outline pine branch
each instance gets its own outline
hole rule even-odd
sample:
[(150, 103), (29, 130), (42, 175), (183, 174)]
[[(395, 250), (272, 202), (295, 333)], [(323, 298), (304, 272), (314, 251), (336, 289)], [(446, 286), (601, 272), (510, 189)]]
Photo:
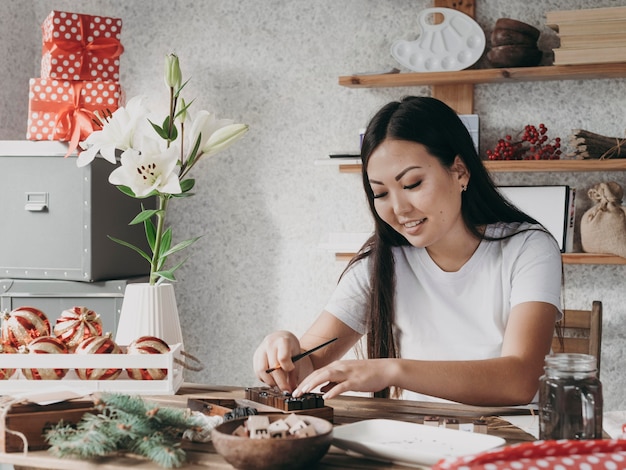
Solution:
[(186, 430), (198, 428), (199, 423), (198, 419), (190, 415), (183, 409), (167, 408), (144, 402), (141, 398), (118, 394), (106, 394), (95, 404), (99, 414), (86, 414), (75, 428), (68, 426), (61, 422), (46, 433), (46, 439), (51, 446), (50, 452), (60, 457), (76, 456), (85, 459), (91, 459), (108, 455), (115, 452), (124, 451), (135, 453), (143, 456), (166, 468), (180, 467), (186, 460), (186, 455), (181, 446), (182, 435)]
[(185, 451), (181, 448), (179, 443), (173, 443), (168, 439), (164, 439), (163, 436), (153, 435), (148, 438), (138, 441), (133, 449), (134, 452), (140, 455), (143, 455), (153, 461), (158, 462), (164, 467), (169, 468), (180, 466), (179, 462), (184, 462), (186, 459)]

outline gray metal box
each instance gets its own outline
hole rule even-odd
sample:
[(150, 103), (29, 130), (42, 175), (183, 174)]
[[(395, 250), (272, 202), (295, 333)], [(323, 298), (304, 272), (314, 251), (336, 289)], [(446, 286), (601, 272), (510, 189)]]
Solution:
[(63, 310), (76, 306), (85, 306), (100, 314), (103, 324), (103, 332), (111, 332), (114, 338), (116, 331), (126, 286), (133, 282), (147, 282), (147, 277), (130, 279), (105, 281), (90, 283), (75, 281), (44, 280), (0, 279), (0, 311), (9, 311), (22, 306), (31, 306), (39, 309), (45, 313), (53, 327)]
[(134, 199), (121, 193), (107, 178), (116, 167), (100, 157), (84, 168), (77, 168), (75, 155), (64, 159), (68, 145), (60, 142), (0, 141), (0, 212), (3, 222), (0, 232), (0, 276), (9, 278), (93, 281), (119, 279), (149, 274), (149, 263), (132, 250), (109, 239), (108, 235), (121, 239), (148, 251), (143, 224), (131, 226), (127, 224), (140, 212), (142, 201), (145, 207), (155, 208), (155, 199)]

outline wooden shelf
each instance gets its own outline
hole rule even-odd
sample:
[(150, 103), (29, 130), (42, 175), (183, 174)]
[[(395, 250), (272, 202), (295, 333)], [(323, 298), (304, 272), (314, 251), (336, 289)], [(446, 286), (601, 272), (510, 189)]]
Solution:
[[(426, 86), (432, 86), (432, 96), (445, 102), (460, 114), (473, 114), (473, 85), (478, 84), (501, 83), (518, 83), (531, 81), (584, 80), (626, 78), (626, 61), (612, 63), (482, 69), (470, 69), (448, 72), (426, 72), (367, 74), (357, 74), (339, 77), (339, 85), (352, 88), (376, 88)], [(518, 172), (583, 172), (606, 171), (626, 171), (626, 159), (598, 160), (484, 161), (486, 168), (493, 173)], [(614, 265), (626, 265), (626, 258), (610, 255), (587, 253), (566, 253), (562, 255), (563, 264)], [(434, 0), (434, 6), (457, 9), (474, 18), (475, 2), (458, 2), (451, 0)], [(360, 173), (362, 169), (360, 161), (351, 161), (337, 162), (340, 173)], [(346, 252), (336, 252), (336, 260), (348, 262), (355, 254)]]
[(626, 258), (614, 255), (589, 253), (563, 253), (562, 258), (564, 264), (586, 264), (609, 265), (626, 265)]
[(617, 63), (526, 67), (486, 69), (469, 69), (451, 72), (424, 72), (353, 75), (339, 77), (339, 85), (347, 87), (356, 88), (401, 87), (436, 85), (459, 85), (489, 83), (510, 83), (532, 81), (604, 79), (626, 77), (626, 61)]
[(492, 172), (544, 172), (548, 171), (555, 172), (579, 172), (602, 171), (626, 171), (626, 159), (606, 159), (602, 160), (594, 159), (587, 159), (585, 160), (535, 160), (503, 161), (493, 160), (484, 162), (487, 169)]
[[(589, 253), (564, 253), (562, 256), (563, 264), (575, 264), (598, 265), (626, 265), (626, 258), (618, 256), (612, 255)], [(354, 256), (354, 253), (335, 253), (336, 261), (347, 262)]]
[[(530, 160), (504, 161), (484, 161), (485, 166), (489, 171), (494, 173), (513, 172), (579, 172), (602, 171), (626, 171), (626, 159), (609, 159), (603, 160), (590, 159), (586, 160), (540, 160), (536, 161)], [(339, 172), (348, 173), (361, 173), (361, 164), (352, 162), (348, 163), (344, 163), (338, 162)]]

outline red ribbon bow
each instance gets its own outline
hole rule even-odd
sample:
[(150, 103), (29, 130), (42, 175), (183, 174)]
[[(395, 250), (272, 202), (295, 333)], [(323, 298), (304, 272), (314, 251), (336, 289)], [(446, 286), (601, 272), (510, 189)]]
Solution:
[(61, 52), (70, 53), (75, 53), (81, 64), (80, 73), (81, 77), (87, 75), (89, 62), (84, 59), (89, 55), (101, 58), (114, 58), (118, 57), (123, 53), (124, 49), (119, 40), (115, 38), (96, 37), (91, 41), (87, 41), (89, 30), (85, 23), (86, 18), (92, 18), (88, 15), (78, 15), (78, 21), (80, 40), (76, 39), (60, 39), (52, 38), (43, 42), (43, 53), (49, 53), (53, 56), (57, 55)]
[(81, 104), (81, 91), (83, 87), (83, 82), (71, 82), (71, 88), (69, 92), (73, 101), (61, 103), (41, 101), (35, 100), (31, 101), (31, 111), (38, 112), (47, 112), (56, 114), (55, 123), (55, 127), (53, 131), (53, 138), (57, 140), (69, 142), (69, 147), (65, 157), (69, 156), (78, 146), (80, 142), (88, 137), (97, 127), (94, 112), (90, 110)]
[(59, 137), (59, 140), (69, 141), (69, 147), (65, 157), (69, 156), (78, 146), (80, 142), (88, 137), (95, 129), (95, 125), (94, 121), (96, 117), (92, 111), (80, 105), (80, 101), (81, 91), (83, 84), (79, 82), (77, 83), (72, 83), (73, 97), (73, 102), (67, 104), (57, 111), (54, 134)]

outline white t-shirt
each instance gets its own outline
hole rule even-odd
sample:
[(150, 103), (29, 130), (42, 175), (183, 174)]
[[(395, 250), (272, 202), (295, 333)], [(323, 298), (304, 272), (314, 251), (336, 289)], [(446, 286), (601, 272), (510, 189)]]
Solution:
[[(499, 357), (506, 326), (512, 307), (527, 301), (538, 301), (554, 304), (561, 312), (561, 289), (562, 267), (561, 255), (557, 244), (551, 236), (540, 230), (529, 230), (502, 240), (493, 241), (483, 240), (469, 260), (456, 272), (443, 272), (432, 260), (425, 249), (411, 246), (393, 247), (396, 275), (395, 308), (395, 331), (401, 358), (433, 360), (474, 360)], [(369, 259), (365, 258), (356, 264), (343, 276), (325, 309), (359, 333), (366, 334), (367, 314), (365, 309), (370, 282), (368, 269)], [(496, 237), (530, 227), (528, 223), (500, 224), (488, 225), (486, 235)], [(430, 397), (407, 391), (402, 398), (424, 400)]]

